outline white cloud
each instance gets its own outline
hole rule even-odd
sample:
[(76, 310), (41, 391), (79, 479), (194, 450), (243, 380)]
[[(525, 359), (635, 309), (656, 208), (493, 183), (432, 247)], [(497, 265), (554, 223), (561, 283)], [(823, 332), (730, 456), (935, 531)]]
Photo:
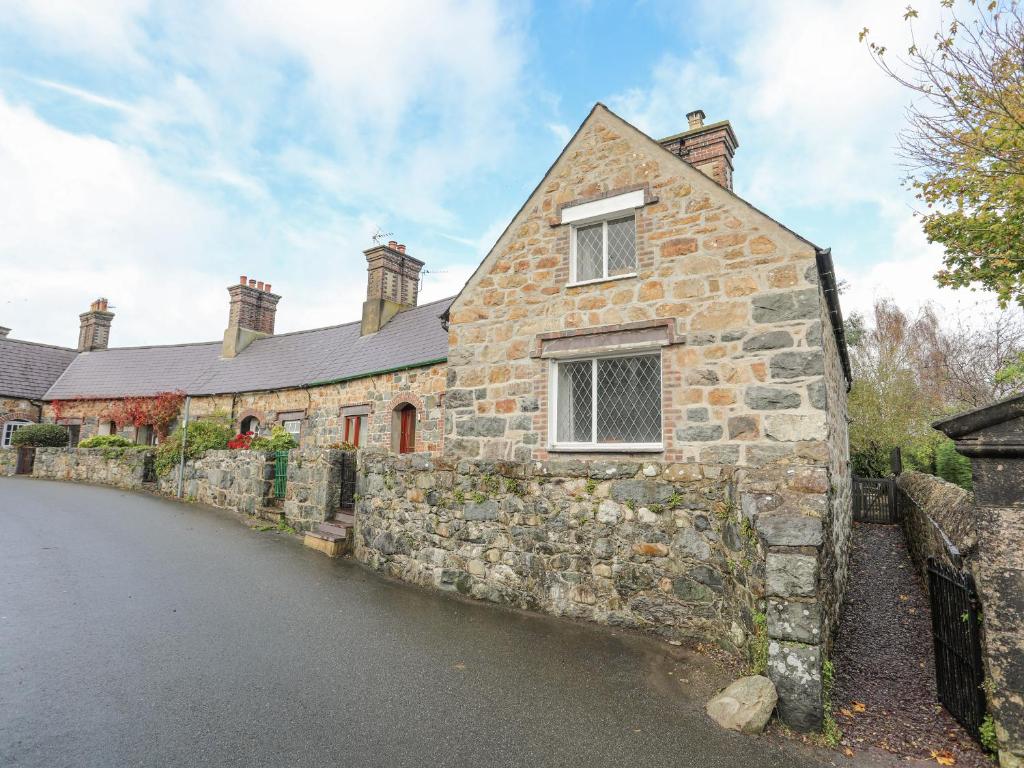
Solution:
[[(77, 337), (77, 314), (101, 294), (117, 306), (112, 338), (116, 345), (217, 339), (227, 319), (226, 285), (242, 273), (270, 281), (283, 296), (277, 316), (280, 332), (358, 319), (365, 288), (364, 250), (377, 227), (410, 229), (417, 224), (460, 231), (477, 225), (459, 220), (450, 207), (452, 196), (500, 163), (493, 147), (511, 144), (520, 107), (524, 12), (498, 2), (454, 0), (362, 6), (319, 2), (218, 2), (192, 7), (106, 0), (100, 9), (69, 2), (0, 2), (7, 29), (68, 64), (65, 76), (38, 77), (27, 62), (17, 73), (41, 93), (44, 89), (67, 98), (66, 103), (34, 111), (0, 89), (0, 268), (5, 286), (0, 303), (0, 323), (14, 328), (13, 336), (72, 345)], [(450, 295), (460, 289), (478, 254), (455, 260), (409, 240), (410, 252), (429, 261), (423, 300)], [(84, 123), (76, 102), (105, 107)], [(72, 128), (58, 128), (64, 105)]]
[(80, 0), (0, 0), (0, 14), (6, 25), (35, 33), (50, 45), (81, 53), (106, 61), (137, 64), (141, 62), (137, 49), (144, 36), (140, 21), (149, 8), (149, 0), (91, 0), (85, 3)]
[[(725, 55), (711, 49), (688, 52), (685, 58), (666, 56), (651, 70), (649, 82), (611, 98), (612, 107), (653, 135), (667, 135), (684, 128), (686, 111), (703, 107), (710, 121), (730, 118), (741, 143), (735, 159), (737, 192), (792, 227), (795, 219), (811, 220), (827, 246), (831, 242), (838, 271), (851, 284), (841, 300), (846, 312), (868, 310), (875, 296), (891, 296), (910, 306), (930, 300), (951, 308), (987, 296), (937, 287), (932, 277), (941, 262), (942, 248), (927, 244), (900, 182), (903, 173), (894, 149), (909, 94), (878, 70), (857, 33), (865, 26), (897, 53), (907, 37), (901, 9), (888, 0), (843, 0), (812, 5), (798, 0), (753, 4), (729, 14), (726, 29), (719, 4), (708, 1), (695, 21), (715, 41), (727, 35), (732, 42)], [(934, 29), (934, 9), (920, 9), (919, 30)], [(878, 251), (866, 251), (860, 242), (884, 243)], [(695, 24), (693, 16), (676, 23)], [(859, 218), (860, 229), (849, 223)]]
[(558, 123), (550, 123), (546, 126), (562, 145), (567, 144), (572, 136), (572, 132), (570, 128), (564, 124)]

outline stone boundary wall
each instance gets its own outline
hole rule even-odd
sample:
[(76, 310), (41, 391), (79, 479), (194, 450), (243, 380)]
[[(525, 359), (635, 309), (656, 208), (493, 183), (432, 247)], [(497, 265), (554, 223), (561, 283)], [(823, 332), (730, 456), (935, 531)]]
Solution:
[(346, 452), (338, 449), (293, 449), (289, 454), (286, 489), (283, 509), (285, 517), (292, 526), (300, 530), (310, 530), (331, 517), (339, 509), (342, 477), (342, 461)]
[(155, 483), (146, 483), (146, 467), (151, 464), (154, 455), (152, 451), (130, 449), (119, 452), (115, 455), (111, 449), (97, 448), (83, 449), (51, 448), (36, 448), (32, 477), (107, 485), (130, 490), (140, 490), (145, 487), (154, 488)]
[(954, 546), (965, 561), (975, 556), (977, 543), (975, 531), (976, 512), (972, 493), (938, 477), (918, 472), (905, 472), (896, 479), (901, 522), (915, 566), (927, 584), (927, 558), (934, 558), (938, 561), (956, 569), (963, 567), (964, 562), (956, 562), (949, 545)]
[[(272, 494), (274, 466), (273, 452), (264, 452), (237, 450), (216, 450), (207, 452), (197, 460), (186, 462), (183, 489), (184, 497), (189, 500), (217, 507), (233, 509), (246, 514), (253, 515), (266, 505)], [(172, 471), (159, 479), (158, 486), (162, 494), (176, 496), (179, 468), (175, 467)]]
[(0, 476), (12, 476), (16, 473), (17, 459), (17, 449), (0, 449)]
[[(186, 462), (183, 495), (186, 500), (254, 515), (267, 508), (275, 508), (276, 502), (273, 495), (274, 453), (234, 450), (209, 451), (197, 460)], [(172, 497), (177, 496), (178, 466), (154, 482), (147, 482), (146, 464), (155, 456), (152, 450), (129, 450), (121, 452), (100, 448), (88, 449), (38, 448), (33, 477), (107, 485), (129, 490), (146, 490)], [(332, 516), (338, 508), (341, 488), (341, 464), (344, 451), (333, 449), (293, 449), (289, 454), (286, 494), (280, 509), (291, 525), (302, 530), (308, 530)], [(2, 451), (0, 455), (0, 474), (14, 474), (16, 451)]]
[(823, 618), (832, 608), (822, 602), (834, 593), (829, 575), (822, 572), (823, 518), (830, 510), (826, 468), (782, 464), (742, 470), (731, 465), (669, 464), (608, 460), (556, 460), (516, 463), (440, 459), (423, 454), (388, 455), (363, 451), (358, 474), (355, 556), (370, 567), (403, 580), (509, 606), (646, 631), (665, 637), (709, 639), (735, 651), (768, 656), (767, 673), (780, 689), (779, 713), (788, 724), (807, 731), (820, 728), (822, 715)]

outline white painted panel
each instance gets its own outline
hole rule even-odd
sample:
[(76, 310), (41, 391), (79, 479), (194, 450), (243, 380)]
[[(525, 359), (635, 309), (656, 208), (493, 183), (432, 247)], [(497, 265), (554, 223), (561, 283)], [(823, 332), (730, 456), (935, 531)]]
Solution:
[(630, 192), (594, 201), (564, 208), (562, 212), (562, 224), (602, 217), (640, 207), (644, 204), (644, 189)]

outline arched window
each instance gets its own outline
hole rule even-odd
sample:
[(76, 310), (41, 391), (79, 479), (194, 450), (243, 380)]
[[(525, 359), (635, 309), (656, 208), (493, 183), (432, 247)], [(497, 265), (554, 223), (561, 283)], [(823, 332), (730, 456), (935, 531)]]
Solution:
[(416, 408), (410, 404), (406, 403), (394, 408), (392, 419), (392, 449), (398, 453), (407, 453), (415, 451)]
[(258, 417), (254, 416), (249, 416), (242, 420), (241, 425), (240, 432), (244, 434), (251, 432), (255, 435), (259, 436), (260, 424)]
[(22, 427), (32, 423), (26, 420), (18, 420), (7, 421), (3, 426), (2, 434), (0, 434), (0, 448), (7, 448), (11, 447), (11, 439), (16, 431)]

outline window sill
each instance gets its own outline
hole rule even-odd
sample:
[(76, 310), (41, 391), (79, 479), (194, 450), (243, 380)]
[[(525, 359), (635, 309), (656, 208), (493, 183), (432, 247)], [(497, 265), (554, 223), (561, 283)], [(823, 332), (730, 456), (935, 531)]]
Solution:
[(607, 277), (598, 278), (590, 280), (573, 282), (568, 283), (566, 287), (570, 288), (575, 287), (592, 285), (602, 283), (634, 278), (638, 276), (638, 272), (629, 273)]
[(609, 444), (572, 444), (552, 445), (547, 448), (548, 452), (575, 453), (656, 453), (665, 451), (663, 444), (630, 444), (613, 443)]

